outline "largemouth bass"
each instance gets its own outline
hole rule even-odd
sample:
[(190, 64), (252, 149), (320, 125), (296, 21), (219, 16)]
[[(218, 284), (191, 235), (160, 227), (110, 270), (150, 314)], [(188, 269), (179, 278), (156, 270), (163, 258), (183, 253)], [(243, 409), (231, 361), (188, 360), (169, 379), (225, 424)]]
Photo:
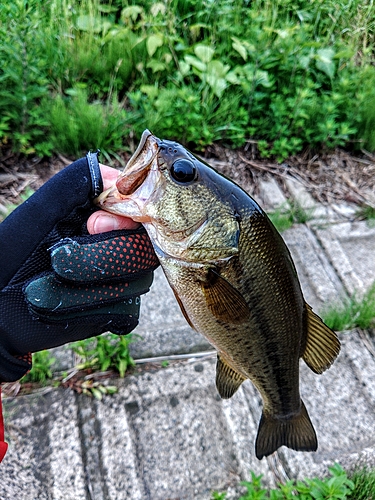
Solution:
[(261, 394), (263, 401), (263, 409), (255, 445), (256, 457), (260, 459), (272, 453), (283, 445), (299, 451), (316, 451), (317, 437), (299, 392), (299, 361), (301, 357), (315, 373), (321, 373), (331, 365), (339, 353), (340, 343), (335, 333), (327, 327), (304, 300), (297, 274), (287, 247), (267, 216), (253, 199), (237, 185), (194, 156), (178, 143), (159, 139), (146, 130), (143, 134), (139, 145), (114, 187), (101, 194), (97, 201), (102, 208), (113, 213), (126, 216), (142, 223), (148, 233), (165, 274), (186, 319), (193, 328), (205, 336), (217, 350), (216, 387), (222, 398), (230, 398), (246, 379), (250, 379)]

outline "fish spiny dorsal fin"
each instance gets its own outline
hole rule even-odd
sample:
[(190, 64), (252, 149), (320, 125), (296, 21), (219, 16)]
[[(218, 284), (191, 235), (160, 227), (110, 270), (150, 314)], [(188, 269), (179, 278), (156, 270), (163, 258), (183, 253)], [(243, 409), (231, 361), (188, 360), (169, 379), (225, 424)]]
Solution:
[(273, 453), (280, 447), (284, 445), (297, 451), (316, 451), (318, 444), (316, 434), (304, 404), (301, 400), (301, 408), (299, 413), (288, 418), (278, 418), (263, 413), (259, 424), (258, 433), (256, 440), (255, 448), (256, 456), (259, 460)]
[(340, 352), (340, 343), (336, 333), (323, 323), (320, 317), (313, 312), (311, 307), (307, 304), (305, 304), (307, 313), (307, 337), (305, 350), (302, 357), (311, 370), (318, 374), (320, 374), (330, 367)]
[(218, 391), (220, 395), (223, 399), (227, 399), (231, 398), (238, 389), (242, 383), (247, 379), (228, 365), (229, 364), (218, 355), (217, 359), (216, 374), (216, 386)]
[(206, 300), (206, 304), (214, 316), (218, 319), (227, 323), (240, 324), (247, 321), (250, 315), (250, 311), (246, 302), (241, 293), (234, 288), (227, 280), (222, 277), (213, 269), (209, 269), (207, 273), (206, 280), (201, 282), (201, 284)]

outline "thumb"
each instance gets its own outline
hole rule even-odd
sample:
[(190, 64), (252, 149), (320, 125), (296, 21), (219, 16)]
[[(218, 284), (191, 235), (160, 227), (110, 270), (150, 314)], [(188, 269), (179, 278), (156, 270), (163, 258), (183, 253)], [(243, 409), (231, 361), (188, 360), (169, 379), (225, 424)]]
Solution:
[(87, 228), (90, 234), (96, 234), (110, 231), (114, 230), (131, 229), (135, 229), (140, 227), (140, 223), (136, 222), (129, 218), (110, 214), (104, 211), (97, 211), (90, 216), (87, 222)]

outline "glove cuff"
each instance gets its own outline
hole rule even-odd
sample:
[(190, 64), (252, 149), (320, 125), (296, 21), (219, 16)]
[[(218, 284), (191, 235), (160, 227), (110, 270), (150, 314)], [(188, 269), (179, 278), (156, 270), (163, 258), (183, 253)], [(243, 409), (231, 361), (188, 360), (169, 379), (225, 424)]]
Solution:
[(97, 197), (103, 190), (103, 184), (98, 158), (100, 151), (99, 149), (94, 153), (88, 152), (86, 156), (91, 176), (92, 190), (92, 194), (93, 198)]

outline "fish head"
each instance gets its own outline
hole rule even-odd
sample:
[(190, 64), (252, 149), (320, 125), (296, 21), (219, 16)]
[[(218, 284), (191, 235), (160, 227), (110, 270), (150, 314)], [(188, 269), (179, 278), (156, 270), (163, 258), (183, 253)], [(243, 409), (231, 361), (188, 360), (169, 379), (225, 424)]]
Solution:
[(142, 223), (147, 231), (159, 258), (172, 258), (192, 262), (206, 263), (229, 259), (238, 252), (239, 226), (236, 216), (236, 212), (228, 186), (222, 185), (230, 182), (205, 163), (197, 158), (180, 144), (173, 141), (159, 139), (147, 130), (143, 133), (139, 146), (118, 178), (115, 186), (104, 192), (97, 199), (97, 204), (106, 211), (131, 218)]

